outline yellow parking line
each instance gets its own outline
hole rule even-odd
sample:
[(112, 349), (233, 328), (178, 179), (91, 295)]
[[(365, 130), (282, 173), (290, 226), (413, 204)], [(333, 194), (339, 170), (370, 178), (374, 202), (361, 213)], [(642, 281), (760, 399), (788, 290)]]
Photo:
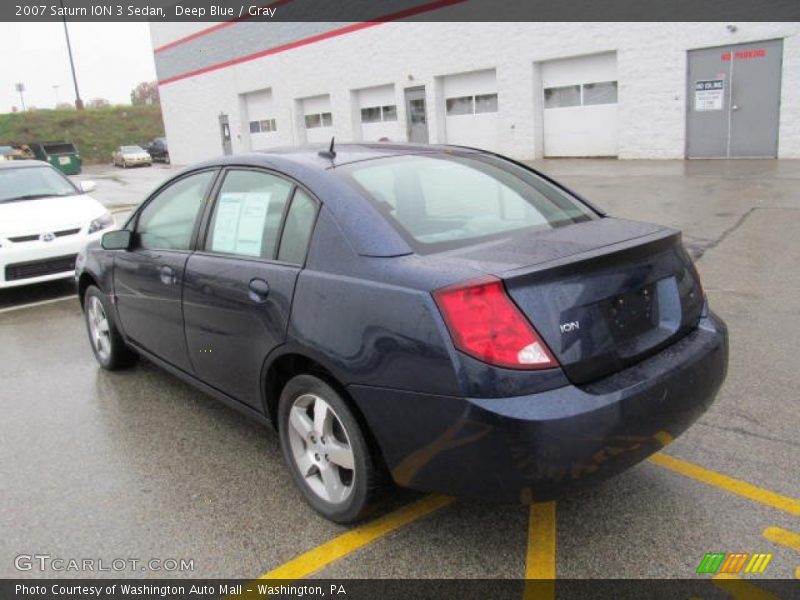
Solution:
[(722, 489), (759, 503), (796, 515), (800, 515), (800, 500), (779, 494), (771, 491), (699, 466), (663, 453), (659, 453), (650, 457), (650, 462), (685, 476)]
[(763, 537), (775, 543), (792, 549), (796, 551), (800, 552), (800, 536), (796, 533), (777, 527), (768, 527), (762, 533)]
[(712, 577), (712, 580), (715, 586), (722, 590), (727, 592), (736, 600), (780, 600), (777, 596), (732, 574), (719, 574)]
[(556, 508), (555, 501), (537, 504), (532, 504), (530, 508), (528, 540), (525, 575), (526, 581), (524, 596), (524, 600), (544, 600), (555, 597), (556, 561)]
[(421, 499), (364, 525), (352, 529), (325, 543), (302, 554), (274, 569), (261, 575), (258, 579), (295, 580), (305, 577), (389, 534), (452, 503), (454, 499), (449, 497), (433, 495)]

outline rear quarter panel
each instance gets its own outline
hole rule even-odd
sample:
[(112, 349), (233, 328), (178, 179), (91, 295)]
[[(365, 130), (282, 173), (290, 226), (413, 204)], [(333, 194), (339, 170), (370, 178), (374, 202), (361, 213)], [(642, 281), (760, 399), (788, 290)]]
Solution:
[(427, 288), (433, 275), (422, 272), (402, 277), (397, 273), (411, 257), (370, 258), (357, 255), (330, 214), (323, 207), (317, 222), (306, 267), (298, 278), (287, 337), (289, 349), (302, 351), (328, 368), (345, 385), (358, 384), (443, 394), (457, 394), (459, 390), (446, 333), (436, 314), (437, 309)]

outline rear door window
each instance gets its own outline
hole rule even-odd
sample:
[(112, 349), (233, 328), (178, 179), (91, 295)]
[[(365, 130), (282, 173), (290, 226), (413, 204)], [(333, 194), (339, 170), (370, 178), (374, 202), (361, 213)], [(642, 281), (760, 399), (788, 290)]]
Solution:
[(252, 170), (233, 170), (228, 172), (218, 194), (207, 236), (205, 248), (209, 252), (270, 259), (274, 258), (285, 207), (293, 189), (294, 184), (280, 177), (264, 172)]
[(317, 203), (307, 194), (298, 188), (292, 200), (284, 226), (278, 257), (279, 261), (300, 265), (304, 263), (317, 212)]

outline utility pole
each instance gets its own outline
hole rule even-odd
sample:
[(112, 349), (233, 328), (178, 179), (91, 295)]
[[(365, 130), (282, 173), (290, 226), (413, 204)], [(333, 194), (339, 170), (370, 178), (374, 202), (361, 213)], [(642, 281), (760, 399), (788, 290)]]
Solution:
[(24, 99), (24, 95), (25, 87), (23, 82), (19, 82), (15, 84), (15, 90), (19, 93), (22, 107), (22, 111), (25, 112), (26, 110)]
[(82, 110), (84, 107), (83, 102), (80, 97), (74, 62), (73, 57), (66, 19), (63, 3), (63, 0), (58, 0), (62, 10), (62, 17), (70, 64), (75, 92), (75, 106), (77, 110)]

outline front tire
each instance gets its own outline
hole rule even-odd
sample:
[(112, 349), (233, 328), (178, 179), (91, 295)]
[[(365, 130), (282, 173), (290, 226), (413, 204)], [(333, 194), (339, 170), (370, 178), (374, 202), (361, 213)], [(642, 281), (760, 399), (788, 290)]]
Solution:
[(107, 299), (97, 286), (91, 285), (86, 291), (84, 298), (84, 312), (87, 329), (91, 346), (98, 363), (106, 370), (115, 370), (129, 366), (135, 362), (137, 357), (135, 353), (127, 347), (118, 330), (113, 320), (111, 310)]
[(278, 426), (282, 451), (293, 479), (308, 503), (318, 512), (331, 521), (344, 524), (360, 520), (367, 512), (379, 488), (379, 468), (358, 422), (345, 401), (330, 385), (313, 375), (303, 374), (292, 378), (285, 386), (281, 394), (278, 411)]

